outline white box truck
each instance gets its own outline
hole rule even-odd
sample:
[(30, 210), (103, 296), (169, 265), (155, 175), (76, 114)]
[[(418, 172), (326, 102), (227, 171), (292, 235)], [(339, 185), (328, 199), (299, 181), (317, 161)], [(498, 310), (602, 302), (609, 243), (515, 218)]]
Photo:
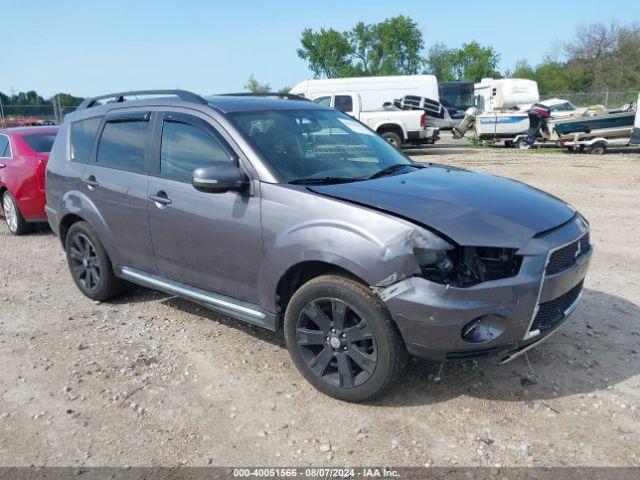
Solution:
[(409, 95), (417, 95), (438, 100), (438, 88), (437, 79), (431, 75), (418, 75), (414, 76), (393, 76), (306, 80), (293, 87), (288, 93), (303, 96), (317, 103), (333, 107), (357, 119), (382, 136), (397, 148), (408, 145), (434, 144), (439, 138), (439, 129), (426, 124), (426, 116), (424, 112), (416, 110), (401, 110), (393, 107), (394, 99)]

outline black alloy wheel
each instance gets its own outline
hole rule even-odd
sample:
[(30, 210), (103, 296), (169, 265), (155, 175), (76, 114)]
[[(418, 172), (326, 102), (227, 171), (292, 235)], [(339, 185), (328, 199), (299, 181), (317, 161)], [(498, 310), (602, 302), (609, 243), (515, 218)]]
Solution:
[(294, 364), (305, 379), (319, 391), (336, 398), (352, 402), (366, 401), (380, 394), (398, 378), (407, 360), (407, 352), (399, 331), (386, 306), (379, 296), (368, 287), (355, 279), (337, 274), (329, 274), (313, 278), (298, 288), (287, 303), (284, 318), (284, 328), (287, 347)]
[(101, 280), (101, 266), (94, 246), (89, 238), (84, 233), (76, 233), (71, 239), (71, 244), (69, 248), (69, 261), (72, 274), (77, 281), (83, 285), (87, 292), (92, 293), (99, 288)]
[(370, 327), (350, 305), (336, 298), (321, 298), (308, 303), (299, 314), (296, 329), (296, 341), (302, 357), (311, 370), (323, 381), (342, 388), (351, 388), (361, 385), (369, 379), (374, 372), (377, 362), (377, 348), (374, 335)]

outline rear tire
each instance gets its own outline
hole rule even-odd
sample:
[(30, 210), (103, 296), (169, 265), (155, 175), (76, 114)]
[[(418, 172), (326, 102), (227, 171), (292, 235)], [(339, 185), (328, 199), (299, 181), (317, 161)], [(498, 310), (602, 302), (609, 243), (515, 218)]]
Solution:
[(3, 209), (6, 223), (11, 234), (18, 236), (26, 234), (32, 231), (32, 225), (26, 222), (20, 211), (16, 201), (9, 191), (5, 191), (2, 200)]
[(321, 392), (338, 399), (353, 402), (362, 402), (380, 394), (398, 378), (405, 365), (408, 356), (400, 334), (384, 304), (370, 289), (355, 281), (338, 275), (324, 275), (311, 280), (305, 284), (294, 293), (286, 309), (284, 324), (286, 343), (293, 362), (305, 379)]
[(77, 286), (84, 295), (93, 300), (103, 301), (113, 297), (123, 292), (127, 283), (115, 276), (110, 259), (93, 228), (86, 222), (82, 221), (73, 224), (67, 233), (65, 247), (69, 268), (73, 279)]
[(402, 149), (403, 143), (401, 136), (394, 132), (384, 132), (382, 135), (383, 139), (384, 137), (392, 146), (398, 150)]

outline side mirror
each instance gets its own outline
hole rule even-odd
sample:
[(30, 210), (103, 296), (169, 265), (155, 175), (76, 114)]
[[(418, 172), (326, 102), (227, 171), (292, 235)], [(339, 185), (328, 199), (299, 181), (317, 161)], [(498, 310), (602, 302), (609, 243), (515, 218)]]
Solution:
[(223, 193), (229, 191), (242, 191), (248, 186), (248, 180), (242, 171), (233, 162), (215, 162), (195, 169), (192, 175), (194, 188), (200, 191), (214, 193)]

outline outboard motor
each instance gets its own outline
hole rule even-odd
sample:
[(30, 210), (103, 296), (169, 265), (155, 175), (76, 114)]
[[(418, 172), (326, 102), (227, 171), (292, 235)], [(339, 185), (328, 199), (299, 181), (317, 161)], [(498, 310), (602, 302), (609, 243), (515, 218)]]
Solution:
[(539, 103), (534, 103), (528, 113), (530, 124), (525, 141), (525, 145), (530, 148), (535, 142), (542, 130), (547, 129), (547, 121), (551, 115), (551, 110), (546, 105)]
[(463, 138), (467, 131), (472, 128), (475, 123), (477, 116), (481, 113), (479, 109), (475, 107), (470, 107), (465, 111), (465, 115), (462, 121), (456, 126), (452, 128), (452, 133), (454, 138), (457, 139)]

